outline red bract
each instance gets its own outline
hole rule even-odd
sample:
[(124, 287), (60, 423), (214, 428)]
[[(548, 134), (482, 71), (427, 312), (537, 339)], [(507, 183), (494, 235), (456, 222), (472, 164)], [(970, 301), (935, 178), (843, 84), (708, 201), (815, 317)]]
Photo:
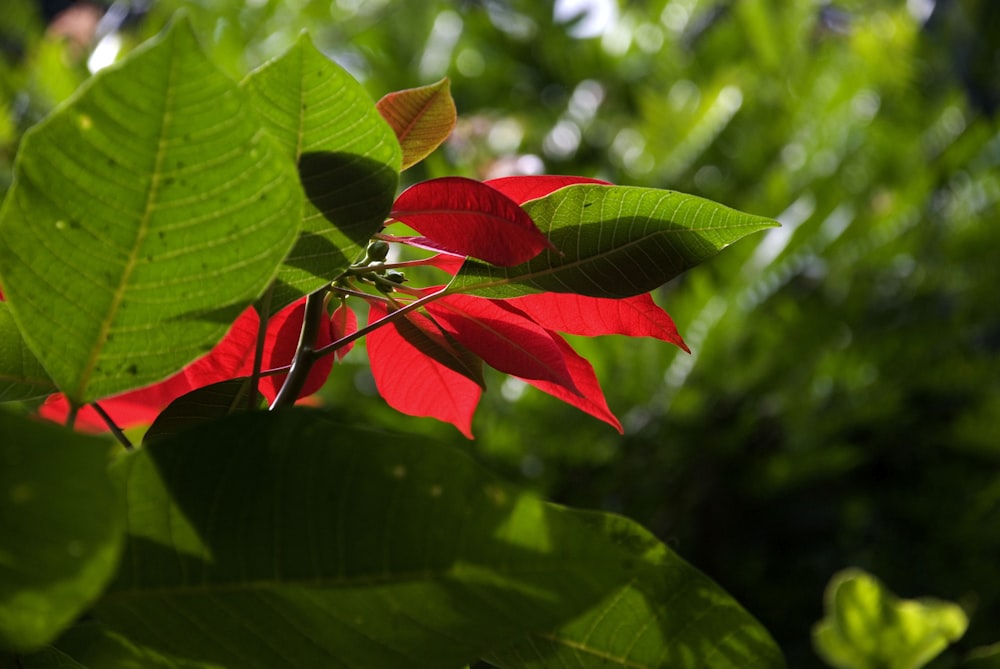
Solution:
[(612, 185), (608, 182), (591, 178), (575, 176), (546, 175), (538, 176), (520, 176), (504, 177), (485, 181), (484, 183), (502, 193), (515, 202), (519, 204), (545, 196), (559, 189), (570, 185), (583, 184)]
[(446, 177), (418, 183), (406, 190), (397, 198), (390, 216), (406, 224), (432, 241), (438, 248), (458, 255), (469, 256), (502, 266), (513, 266), (531, 259), (550, 244), (528, 215), (518, 204), (495, 189), (473, 180), (459, 177)]
[[(432, 417), (454, 425), (468, 438), (473, 438), (471, 427), (472, 416), (480, 398), (482, 389), (480, 384), (454, 369), (455, 364), (447, 365), (431, 353), (430, 346), (435, 345), (447, 348), (442, 336), (426, 318), (408, 314), (407, 318), (375, 330), (366, 338), (371, 370), (379, 393), (388, 404), (397, 410), (408, 415)], [(370, 308), (369, 323), (385, 317), (388, 313), (385, 304), (373, 303)]]
[(579, 389), (578, 393), (571, 392), (564, 386), (547, 381), (535, 379), (522, 379), (527, 383), (613, 426), (620, 433), (624, 433), (621, 424), (608, 407), (598, 380), (590, 363), (574, 351), (570, 345), (561, 338), (552, 333), (555, 340), (562, 350), (565, 361), (573, 379), (575, 387)]
[[(193, 390), (222, 381), (251, 374), (259, 321), (258, 313), (251, 307), (243, 312), (227, 334), (209, 354), (192, 363), (176, 374), (156, 384), (100, 400), (99, 404), (119, 427), (126, 428), (150, 424), (170, 402)], [(304, 299), (283, 308), (269, 320), (265, 337), (263, 369), (281, 368), (290, 364), (298, 343), (304, 309)], [(356, 331), (356, 318), (349, 308), (341, 307), (318, 333), (316, 347), (329, 344), (333, 339)], [(323, 356), (312, 367), (300, 397), (314, 393), (323, 385), (332, 368), (333, 356)], [(70, 405), (63, 394), (54, 394), (46, 399), (39, 412), (42, 417), (59, 422), (66, 422)], [(75, 424), (80, 429), (90, 431), (105, 431), (109, 428), (93, 408), (85, 406), (78, 413)], [(286, 374), (261, 378), (258, 389), (269, 402), (273, 400)], [(341, 357), (350, 349), (349, 345), (338, 352)]]
[[(273, 369), (283, 367), (291, 363), (299, 342), (306, 302), (299, 300), (276, 313), (269, 321), (264, 344), (263, 369)], [(322, 386), (328, 377), (332, 368), (334, 357), (327, 355), (314, 362), (299, 397), (314, 393)], [(259, 390), (269, 402), (273, 401), (288, 374), (281, 374), (262, 378), (259, 384)], [(331, 322), (327, 319), (317, 333), (315, 349), (333, 342), (334, 334)]]
[[(334, 340), (339, 339), (352, 334), (356, 332), (358, 325), (356, 315), (352, 309), (345, 304), (341, 304), (333, 313), (330, 320), (331, 333)], [(336, 350), (334, 354), (338, 360), (342, 360), (353, 347), (354, 342), (351, 342)]]
[[(197, 388), (246, 374), (248, 352), (251, 359), (257, 335), (259, 320), (257, 312), (250, 306), (241, 314), (219, 344), (205, 356), (193, 362), (176, 374), (154, 385), (124, 393), (120, 395), (103, 399), (99, 403), (119, 427), (125, 428), (148, 424), (173, 400)], [(55, 394), (48, 397), (40, 409), (40, 416), (58, 422), (66, 422), (70, 405), (63, 394)], [(91, 431), (106, 431), (108, 427), (95, 410), (86, 405), (78, 413), (75, 424), (79, 429)]]
[(575, 391), (575, 387), (561, 350), (549, 332), (523, 313), (503, 302), (456, 294), (429, 304), (427, 310), (447, 332), (495, 369), (515, 376), (549, 381)]
[(618, 334), (636, 337), (645, 336), (656, 338), (676, 345), (686, 352), (690, 352), (669, 315), (653, 301), (649, 293), (622, 299), (600, 298), (564, 293), (539, 293), (511, 299), (509, 304), (526, 313), (539, 324), (550, 329), (569, 334), (591, 336)]

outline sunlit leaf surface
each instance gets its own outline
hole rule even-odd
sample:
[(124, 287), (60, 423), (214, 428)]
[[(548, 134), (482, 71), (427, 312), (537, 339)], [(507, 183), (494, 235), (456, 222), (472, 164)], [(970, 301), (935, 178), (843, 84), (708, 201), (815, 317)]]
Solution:
[(211, 348), (221, 338), (243, 308), (264, 290), (296, 237), (300, 199), (294, 167), (246, 108), (241, 91), (207, 61), (187, 23), (182, 20), (165, 34), (90, 80), (73, 100), (26, 134), (18, 152), (15, 185), (6, 197), (0, 220), (0, 262), (6, 298), (28, 345), (60, 388), (75, 402), (88, 401), (161, 380)]
[(97, 617), (141, 645), (149, 645), (176, 656), (240, 669), (339, 666), (378, 668), (461, 666), (492, 647), (503, 646), (529, 632), (551, 629), (593, 605), (634, 576), (635, 562), (589, 520), (497, 481), (461, 452), (414, 437), (334, 423), (315, 413), (295, 410), (239, 415), (189, 434), (151, 444), (118, 462), (114, 474), (128, 495), (128, 539), (119, 577), (97, 606)]

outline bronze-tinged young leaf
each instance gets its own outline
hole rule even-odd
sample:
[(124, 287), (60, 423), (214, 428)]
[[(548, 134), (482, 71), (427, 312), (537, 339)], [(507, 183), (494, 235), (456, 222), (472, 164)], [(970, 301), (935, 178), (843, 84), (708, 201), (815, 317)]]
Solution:
[(708, 200), (672, 191), (624, 186), (570, 185), (542, 198), (526, 202), (523, 207), (559, 252), (549, 250), (528, 261), (513, 267), (496, 267), (472, 260), (468, 260), (448, 288), (450, 292), (471, 293), (494, 298), (506, 298), (546, 291), (581, 294), (596, 297), (628, 297), (648, 292), (714, 255), (733, 242), (749, 234), (778, 225), (770, 219), (740, 212)]
[(402, 166), (403, 170), (421, 161), (443, 143), (451, 133), (456, 123), (457, 113), (450, 91), (450, 81), (445, 78), (433, 84), (389, 93), (376, 103), (377, 109), (393, 129), (402, 149)]
[(318, 51), (305, 33), (288, 52), (251, 73), (242, 85), (269, 132), (279, 140), (288, 156), (297, 162), (306, 197), (301, 210), (301, 233), (280, 271), (272, 300), (272, 313), (336, 277), (357, 257), (369, 239), (381, 227), (395, 197), (402, 153), (392, 128), (384, 121), (363, 87), (342, 68)]
[(80, 404), (160, 381), (214, 347), (243, 309), (268, 286), (296, 237), (301, 196), (294, 165), (261, 126), (238, 87), (208, 61), (187, 22), (181, 20), (164, 34), (90, 79), (70, 101), (24, 135), (17, 157), (14, 183), (0, 211), (0, 267), (6, 299), (24, 339), (55, 383), (75, 403)]
[(206, 662), (216, 669), (296, 669), (323, 667), (454, 669), (528, 634), (551, 630), (598, 604), (637, 574), (637, 561), (590, 521), (493, 478), (461, 450), (414, 436), (335, 422), (316, 412), (291, 409), (242, 414), (136, 451), (116, 462), (112, 473), (127, 495), (127, 545), (118, 577), (96, 606), (95, 617), (133, 642), (181, 660)]
[(509, 647), (487, 655), (486, 659), (502, 669), (549, 669), (553, 667), (570, 667), (582, 669), (784, 669), (785, 663), (781, 651), (763, 626), (724, 590), (661, 543), (650, 533), (630, 520), (612, 515), (575, 511), (577, 516), (590, 522), (637, 562), (638, 568), (634, 579), (569, 623), (544, 632), (531, 634)]
[(477, 181), (461, 177), (444, 177), (418, 183), (403, 192), (393, 205), (391, 217), (409, 226), (437, 244), (439, 249), (459, 255), (470, 256), (496, 265), (507, 266), (516, 265), (536, 256), (544, 249), (552, 246), (526, 212), (512, 200), (497, 190)]

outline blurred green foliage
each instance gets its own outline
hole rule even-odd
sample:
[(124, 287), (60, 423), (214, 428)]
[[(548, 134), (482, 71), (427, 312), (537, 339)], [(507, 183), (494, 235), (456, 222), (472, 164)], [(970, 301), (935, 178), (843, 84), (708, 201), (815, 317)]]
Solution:
[[(477, 454), (507, 476), (536, 486), (558, 502), (619, 511), (645, 524), (732, 593), (772, 631), (795, 667), (821, 666), (810, 646), (810, 628), (822, 615), (822, 591), (831, 574), (851, 564), (870, 570), (903, 596), (932, 595), (959, 601), (971, 616), (968, 634), (934, 666), (947, 666), (968, 649), (997, 640), (1000, 601), (1000, 303), (994, 294), (1000, 283), (1000, 130), (1000, 3), (984, 0), (615, 0), (593, 3), (610, 11), (569, 20), (550, 3), (515, 0), (392, 2), (388, 0), (159, 0), (125, 27), (123, 49), (156, 31), (176, 9), (186, 8), (220, 65), (235, 78), (287, 47), (302, 29), (309, 29), (317, 44), (361, 80), (373, 96), (450, 76), (461, 120), (446, 148), (403, 176), (411, 180), (453, 174), (482, 177), (537, 171), (595, 176), (626, 184), (674, 188), (782, 220), (784, 227), (735, 247), (658, 293), (694, 352), (690, 356), (656, 342), (576, 340), (607, 388), (609, 403), (627, 426), (623, 438), (572, 408), (497, 376), (475, 422)], [(27, 0), (6, 0), (0, 27), (0, 187), (6, 187), (19, 134), (87, 77), (86, 55), (48, 30)], [(337, 410), (456, 440), (451, 428), (399, 416), (377, 401), (360, 349), (334, 375), (324, 394)]]
[(848, 569), (835, 575), (826, 591), (826, 616), (812, 628), (815, 649), (830, 666), (839, 669), (919, 669), (927, 664), (952, 642), (963, 635), (969, 621), (960, 606), (935, 599), (901, 600), (890, 592), (873, 576), (857, 569)]

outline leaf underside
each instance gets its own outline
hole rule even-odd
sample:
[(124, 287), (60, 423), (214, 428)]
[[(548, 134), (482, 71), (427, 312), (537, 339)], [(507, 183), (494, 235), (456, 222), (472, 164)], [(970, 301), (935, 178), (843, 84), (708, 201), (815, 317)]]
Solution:
[(91, 79), (72, 101), (26, 133), (18, 154), (14, 184), (0, 213), (0, 259), (6, 296), (26, 342), (61, 390), (74, 402), (82, 403), (159, 381), (213, 347), (244, 307), (262, 293), (296, 238), (300, 197), (294, 167), (248, 111), (238, 87), (209, 63), (186, 21), (180, 21), (164, 34)]
[(731, 243), (747, 235), (777, 225), (773, 220), (740, 212), (702, 198), (665, 190), (621, 186), (571, 185), (538, 199), (526, 202), (523, 206), (554, 247), (515, 267), (497, 267), (469, 259), (449, 287), (450, 292), (464, 292), (495, 298), (506, 298), (546, 291), (575, 293), (595, 297), (628, 297), (648, 292), (716, 254)]
[(293, 410), (239, 415), (180, 437), (154, 442), (117, 463), (114, 473), (127, 493), (129, 534), (120, 576), (97, 605), (98, 618), (134, 641), (180, 658), (242, 669), (319, 667), (456, 667), (533, 630), (549, 629), (577, 614), (629, 579), (633, 570), (627, 556), (573, 514), (496, 481), (460, 452), (408, 436), (336, 424), (315, 413)]
[(785, 666), (782, 654), (763, 626), (717, 585), (664, 546), (648, 532), (625, 518), (607, 515), (591, 514), (603, 532), (636, 558), (642, 564), (635, 578), (581, 616), (560, 628), (530, 635), (507, 648), (487, 655), (489, 661), (504, 669), (546, 669), (550, 667), (645, 669), (780, 669)]
[(54, 393), (57, 389), (40, 363), (27, 346), (5, 302), (0, 301), (0, 402), (30, 399)]
[(395, 196), (402, 153), (393, 131), (380, 115), (362, 86), (339, 66), (320, 53), (305, 34), (286, 54), (251, 73), (242, 84), (270, 133), (278, 139), (289, 157), (296, 161), (306, 197), (301, 212), (301, 231), (293, 249), (281, 268), (272, 301), (272, 313), (337, 277), (359, 254), (370, 237), (381, 227)]

